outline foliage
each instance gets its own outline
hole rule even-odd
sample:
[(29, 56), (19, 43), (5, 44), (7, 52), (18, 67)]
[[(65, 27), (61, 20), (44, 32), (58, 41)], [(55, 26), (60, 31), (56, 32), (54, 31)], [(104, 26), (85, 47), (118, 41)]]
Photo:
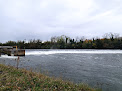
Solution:
[(96, 38), (90, 39), (85, 39), (83, 36), (80, 40), (80, 38), (73, 39), (67, 36), (62, 35), (62, 36), (55, 37), (57, 36), (55, 36), (51, 38), (51, 41), (47, 41), (43, 42), (39, 39), (36, 40), (34, 39), (27, 42), (25, 41), (16, 41), (18, 42), (13, 41), (9, 41), (5, 43), (2, 44), (1, 42), (0, 45), (9, 46), (13, 46), (17, 45), (19, 48), (24, 49), (122, 49), (122, 37), (118, 37), (120, 36), (117, 34), (107, 33), (109, 34), (106, 34), (102, 37), (104, 38), (98, 38), (94, 39)]

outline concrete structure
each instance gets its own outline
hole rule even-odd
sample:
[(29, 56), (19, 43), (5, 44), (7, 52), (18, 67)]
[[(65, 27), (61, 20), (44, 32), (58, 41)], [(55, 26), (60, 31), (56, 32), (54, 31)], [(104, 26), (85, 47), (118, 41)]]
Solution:
[(7, 54), (9, 56), (25, 56), (25, 50), (21, 49), (17, 49), (17, 46), (0, 46), (0, 55), (3, 54), (3, 55)]

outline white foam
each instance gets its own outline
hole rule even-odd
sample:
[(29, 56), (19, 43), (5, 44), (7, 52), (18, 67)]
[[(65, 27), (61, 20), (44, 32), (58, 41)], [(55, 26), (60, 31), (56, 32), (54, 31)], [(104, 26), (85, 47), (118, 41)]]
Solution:
[(14, 56), (2, 55), (1, 54), (0, 58), (4, 58), (13, 59), (18, 58)]
[(67, 54), (65, 53), (70, 54), (118, 54), (116, 53), (122, 54), (122, 50), (54, 50), (56, 51), (52, 50), (48, 50), (50, 51), (28, 51), (24, 54), (27, 55), (44, 55), (57, 54)]

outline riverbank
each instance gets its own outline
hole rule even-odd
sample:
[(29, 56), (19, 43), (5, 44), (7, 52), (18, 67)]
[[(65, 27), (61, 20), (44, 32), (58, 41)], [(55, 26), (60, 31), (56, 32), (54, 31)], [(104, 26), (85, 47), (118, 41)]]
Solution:
[(9, 66), (6, 66), (2, 64), (0, 64), (0, 91), (7, 91), (5, 90), (9, 91), (18, 90), (22, 91), (26, 90), (33, 91), (38, 91), (42, 90), (47, 91), (100, 91), (100, 90), (92, 88), (91, 89), (88, 85), (80, 84), (79, 85), (71, 83), (72, 82), (67, 82), (60, 79), (55, 78), (51, 78), (42, 74), (38, 73), (33, 73), (35, 72), (28, 71), (24, 69), (17, 69), (13, 67)]

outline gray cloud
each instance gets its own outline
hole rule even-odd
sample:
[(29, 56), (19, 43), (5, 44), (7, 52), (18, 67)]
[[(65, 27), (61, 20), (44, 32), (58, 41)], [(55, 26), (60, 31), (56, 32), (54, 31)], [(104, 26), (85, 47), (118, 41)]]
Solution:
[(105, 33), (111, 32), (116, 33), (120, 33), (118, 34), (122, 35), (122, 30), (121, 32), (122, 26), (121, 27), (122, 21), (122, 1), (120, 0), (59, 0), (61, 1), (55, 0), (0, 0), (0, 42), (4, 42), (10, 40), (20, 40), (38, 38), (42, 40), (48, 40), (53, 36), (66, 35), (71, 37), (82, 36), (86, 36), (87, 38), (91, 38), (97, 36), (101, 36)]

